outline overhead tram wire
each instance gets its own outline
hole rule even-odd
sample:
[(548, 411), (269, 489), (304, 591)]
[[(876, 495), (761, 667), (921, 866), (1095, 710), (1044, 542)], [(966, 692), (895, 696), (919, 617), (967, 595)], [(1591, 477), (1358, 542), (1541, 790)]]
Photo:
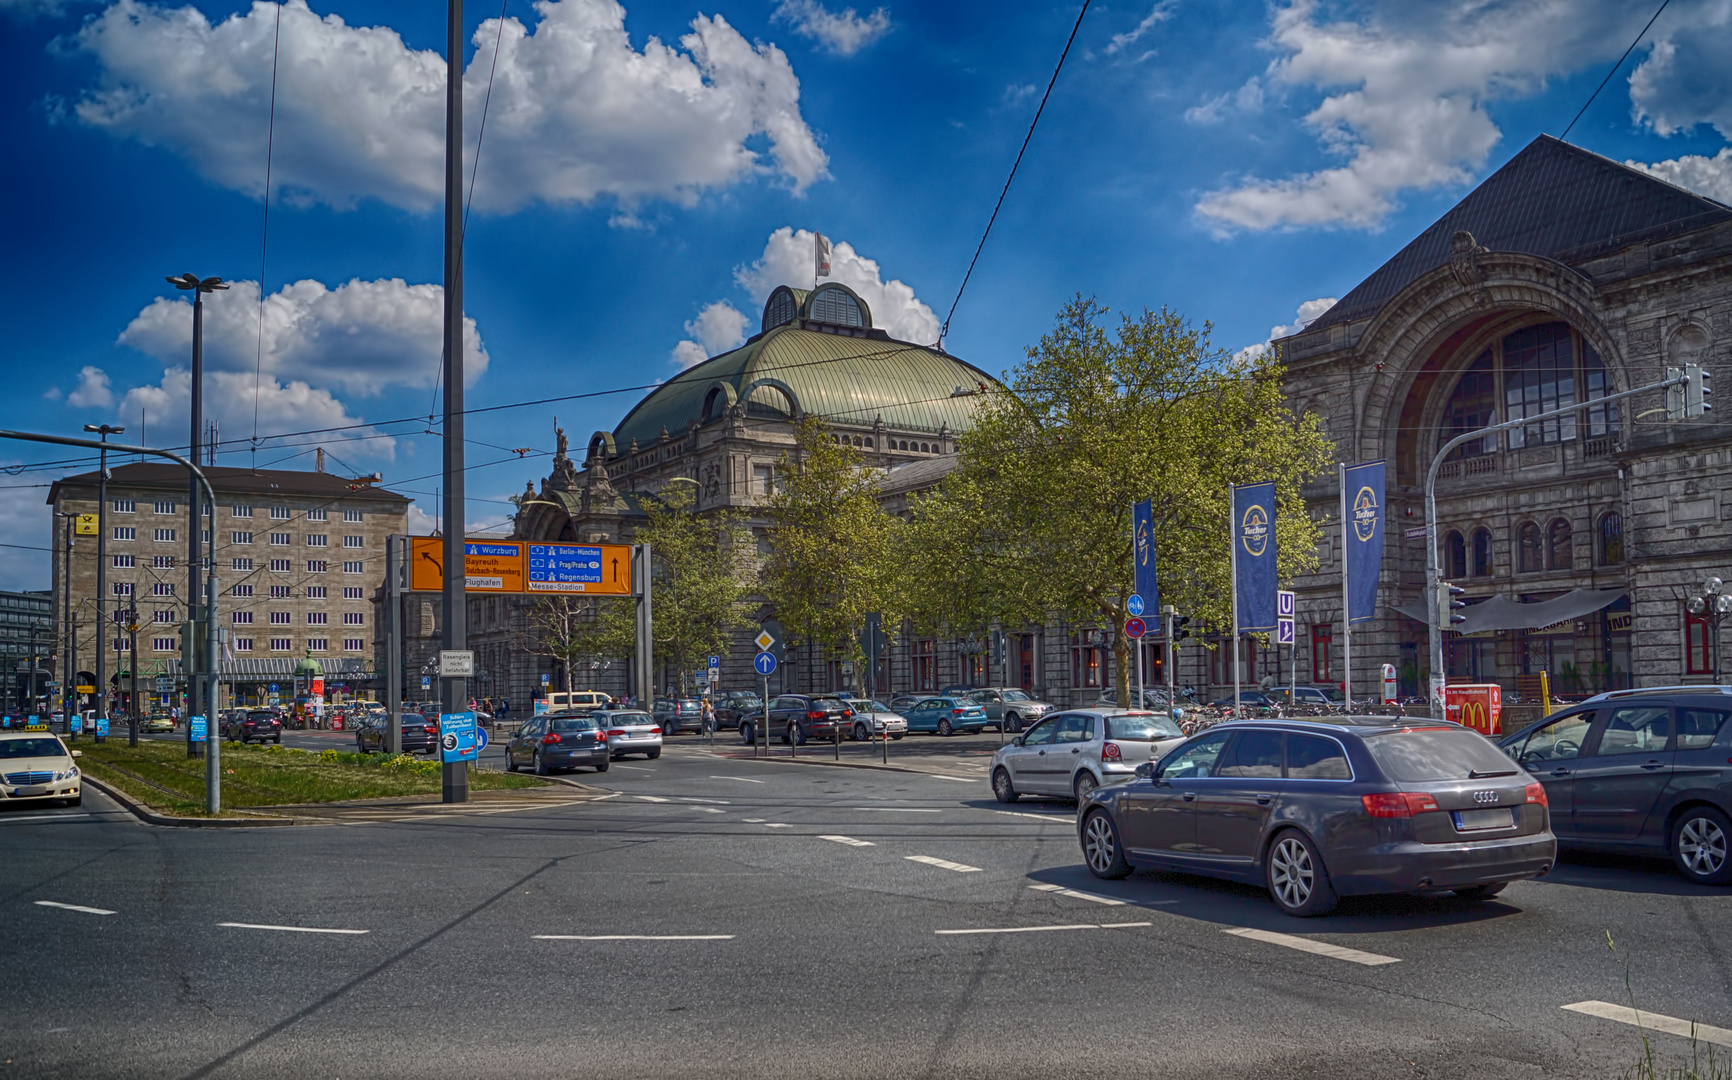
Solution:
[(1670, 0), (1662, 0), (1659, 6), (1617, 62), (1607, 73), (1560, 136), (1560, 141), (1567, 141), (1570, 132), (1599, 94), (1609, 82), (1610, 78), (1619, 70), (1660, 15), (1669, 4)]
[(1073, 44), (1090, 4), (1090, 0), (1084, 0), (1075, 23), (1044, 93), (981, 238), (940, 331), (936, 347), (942, 350), (951, 322), (1009, 190)]
[(272, 73), (267, 142), (267, 167), (265, 180), (263, 218), (261, 241), (261, 268), (258, 285), (259, 290), (252, 441), (255, 468), (256, 462), (258, 425), (262, 372), (262, 325), (265, 302), (266, 261), (268, 249), (268, 225), (271, 189), (272, 167), (274, 163), (274, 110), (277, 84), (282, 0), (277, 0), (273, 46)]

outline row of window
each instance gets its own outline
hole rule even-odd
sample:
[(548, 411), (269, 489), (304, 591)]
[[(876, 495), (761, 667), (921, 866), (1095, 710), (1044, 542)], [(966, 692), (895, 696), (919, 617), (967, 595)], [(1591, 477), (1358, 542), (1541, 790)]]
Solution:
[[(151, 642), (152, 651), (164, 653), (177, 653), (181, 651), (179, 639), (174, 637), (152, 637)], [(285, 652), (294, 651), (293, 638), (268, 638), (268, 651)], [(342, 643), (343, 652), (364, 652), (368, 645), (364, 638), (343, 638)], [(233, 638), (231, 648), (236, 652), (249, 652), (255, 650), (255, 638)], [(329, 638), (309, 638), (306, 642), (306, 648), (316, 653), (329, 652)], [(114, 642), (114, 650), (121, 653), (130, 652), (130, 638), (117, 638)]]
[[(887, 439), (885, 449), (892, 450), (925, 453), (939, 453), (940, 444), (894, 439)], [(856, 448), (875, 449), (874, 437), (849, 436), (838, 434), (832, 437), (841, 445), (851, 445)]]
[[(285, 585), (270, 585), (268, 589), (268, 596), (273, 599), (291, 598), (293, 594), (293, 587)], [(328, 599), (328, 590), (326, 586), (309, 585), (304, 588), (304, 596), (309, 599)], [(236, 584), (230, 588), (231, 595), (237, 597), (250, 598), (255, 596), (255, 586), (251, 584)], [(341, 591), (342, 600), (364, 600), (364, 589), (358, 586), (344, 586)]]
[[(255, 542), (255, 534), (247, 531), (231, 531), (230, 545), (249, 545)], [(293, 544), (293, 535), (289, 533), (272, 532), (267, 535), (270, 546), (289, 546)], [(306, 547), (329, 547), (329, 538), (327, 534), (306, 534), (305, 539)], [(342, 546), (347, 549), (359, 549), (365, 547), (365, 537), (358, 535), (344, 535), (342, 539)]]
[[(1552, 570), (1575, 570), (1573, 529), (1568, 519), (1556, 518), (1542, 531), (1537, 522), (1525, 522), (1517, 528), (1516, 573), (1531, 573)], [(1444, 548), (1445, 575), (1452, 578), (1492, 576), (1494, 569), (1491, 530), (1479, 526), (1468, 536), (1454, 529), (1446, 534)], [(1595, 559), (1598, 566), (1620, 565), (1625, 559), (1623, 522), (1620, 514), (1613, 511), (1601, 515), (1596, 533)]]
[[(249, 610), (230, 612), (230, 622), (235, 625), (251, 625), (254, 621), (254, 612)], [(272, 611), (267, 614), (270, 625), (290, 625), (293, 621), (291, 612), (283, 611)], [(365, 626), (365, 614), (360, 612), (343, 612), (342, 623), (346, 626)], [(308, 612), (305, 616), (308, 625), (324, 626), (329, 624), (328, 612)]]
[[(231, 569), (235, 571), (250, 572), (256, 569), (255, 560), (249, 557), (240, 557), (231, 559)], [(292, 559), (269, 559), (268, 564), (268, 571), (278, 573), (292, 573)], [(366, 572), (365, 560), (342, 561), (342, 574), (361, 574)], [(331, 567), (328, 560), (308, 560), (305, 564), (307, 573), (328, 573)]]
[[(177, 565), (177, 556), (170, 556), (158, 555), (150, 557), (149, 567), (153, 569), (174, 569)], [(111, 560), (111, 567), (117, 569), (134, 569), (137, 565), (137, 557), (133, 555), (112, 555)]]
[[(178, 512), (178, 503), (173, 500), (153, 500), (152, 507), (157, 515), (172, 515)], [(114, 513), (136, 513), (136, 500), (128, 498), (114, 498), (111, 504)], [(270, 508), (270, 519), (275, 520), (291, 520), (295, 515), (290, 507), (274, 506)], [(251, 519), (254, 515), (254, 506), (238, 504), (231, 506), (231, 517)], [(328, 511), (324, 508), (314, 508), (305, 511), (303, 516), (310, 521), (328, 521)], [(345, 509), (342, 513), (342, 521), (352, 523), (361, 523), (364, 519), (364, 512), (359, 510)]]

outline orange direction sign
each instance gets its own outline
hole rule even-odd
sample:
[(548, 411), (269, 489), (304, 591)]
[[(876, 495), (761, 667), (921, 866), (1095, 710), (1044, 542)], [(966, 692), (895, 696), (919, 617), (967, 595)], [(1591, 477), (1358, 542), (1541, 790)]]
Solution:
[[(524, 542), (466, 538), (465, 543), (465, 591), (519, 593), (524, 592)], [(444, 586), (444, 543), (441, 537), (410, 537), (410, 590), (415, 591), (441, 591)]]

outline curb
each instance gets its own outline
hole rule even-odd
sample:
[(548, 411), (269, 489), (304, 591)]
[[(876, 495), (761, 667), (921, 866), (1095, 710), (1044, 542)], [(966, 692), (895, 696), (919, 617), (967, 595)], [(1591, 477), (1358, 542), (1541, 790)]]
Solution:
[(88, 773), (81, 770), (83, 781), (113, 800), (144, 822), (159, 826), (193, 828), (244, 828), (286, 826), (296, 824), (292, 818), (226, 819), (202, 819), (177, 817), (156, 812), (108, 783), (96, 779)]

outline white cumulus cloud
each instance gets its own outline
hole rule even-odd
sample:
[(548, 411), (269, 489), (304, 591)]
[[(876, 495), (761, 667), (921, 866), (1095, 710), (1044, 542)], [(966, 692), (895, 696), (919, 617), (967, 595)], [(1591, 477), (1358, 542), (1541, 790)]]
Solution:
[(1260, 110), (1264, 102), (1264, 92), (1261, 80), (1257, 77), (1252, 77), (1236, 91), (1210, 97), (1200, 104), (1185, 111), (1184, 116), (1187, 121), (1203, 125), (1217, 124), (1234, 113), (1252, 113)]
[(862, 18), (851, 6), (839, 12), (832, 12), (818, 0), (784, 0), (773, 12), (773, 19), (788, 21), (800, 35), (816, 40), (830, 51), (843, 56), (851, 55), (882, 37), (891, 27), (887, 10), (881, 7)]
[(878, 262), (861, 256), (848, 242), (834, 240), (831, 255), (832, 272), (827, 279), (814, 278), (813, 232), (782, 227), (770, 235), (762, 256), (749, 265), (736, 268), (735, 278), (760, 308), (774, 288), (781, 285), (810, 289), (815, 282), (834, 281), (849, 286), (864, 299), (871, 310), (873, 325), (896, 339), (921, 344), (936, 343), (940, 323), (932, 308), (917, 298), (912, 287), (897, 279), (884, 280)]
[(1732, 205), (1732, 148), (1725, 148), (1712, 157), (1701, 155), (1685, 155), (1678, 158), (1649, 164), (1626, 160), (1627, 165), (1647, 172), (1659, 178), (1721, 202)]
[(1235, 360), (1244, 360), (1261, 354), (1268, 349), (1273, 341), (1297, 333), (1323, 315), (1336, 303), (1338, 298), (1318, 298), (1301, 303), (1296, 310), (1294, 321), (1290, 324), (1279, 324), (1271, 327), (1269, 337), (1262, 342), (1239, 349), (1235, 353)]
[(748, 317), (723, 299), (712, 303), (702, 309), (696, 318), (685, 323), (685, 331), (693, 339), (682, 340), (673, 348), (672, 359), (675, 366), (683, 370), (710, 357), (735, 348), (745, 341)]
[(81, 408), (107, 408), (115, 404), (110, 377), (103, 369), (93, 365), (86, 365), (81, 369), (78, 386), (66, 396), (70, 405)]
[[(539, 0), (533, 28), (514, 18), (484, 21), (474, 35), (475, 53), (465, 76), (465, 132), (476, 133), (497, 36), (501, 42), (474, 205), (503, 213), (533, 202), (582, 205), (607, 195), (628, 206), (659, 197), (689, 204), (703, 193), (758, 174), (778, 174), (798, 192), (827, 175), (828, 160), (799, 111), (799, 82), (785, 54), (772, 43), (750, 43), (720, 16), (695, 16), (675, 48), (652, 36), (635, 50), (625, 27), (626, 9), (611, 0)], [(320, 17), (302, 0), (284, 0), (278, 65), (273, 182), (287, 199), (348, 208), (369, 197), (414, 210), (433, 209), (443, 198), (444, 59), (433, 50), (412, 50), (391, 27), (352, 27), (335, 13)], [(96, 83), (72, 106), (76, 116), (91, 127), (173, 151), (212, 181), (257, 197), (263, 194), (276, 7), (264, 0), (213, 25), (199, 9), (119, 0), (76, 33), (75, 45), (97, 63)]]
[(1632, 115), (1661, 135), (1688, 131), (1701, 123), (1712, 125), (1722, 136), (1732, 139), (1732, 71), (1728, 70), (1727, 57), (1732, 54), (1732, 0), (1707, 0), (1687, 7), (1680, 22), (1676, 17), (1656, 23), (1656, 30), (1663, 32), (1629, 78)]
[(1159, 0), (1148, 13), (1133, 30), (1118, 33), (1113, 35), (1104, 51), (1108, 55), (1116, 55), (1132, 47), (1149, 31), (1172, 17), (1177, 6), (1177, 0)]
[[(226, 442), (251, 436), (256, 403), (259, 437), (313, 429), (344, 428), (349, 430), (319, 434), (329, 447), (345, 446), (343, 453), (388, 460), (394, 458), (395, 440), (380, 436), (328, 389), (314, 387), (301, 380), (281, 382), (268, 374), (257, 382), (257, 396), (252, 372), (206, 371), (204, 383), (203, 416), (218, 423), (220, 437)], [(183, 444), (190, 433), (190, 371), (182, 366), (165, 369), (159, 382), (130, 388), (116, 408), (121, 420), (144, 418), (157, 445)]]

